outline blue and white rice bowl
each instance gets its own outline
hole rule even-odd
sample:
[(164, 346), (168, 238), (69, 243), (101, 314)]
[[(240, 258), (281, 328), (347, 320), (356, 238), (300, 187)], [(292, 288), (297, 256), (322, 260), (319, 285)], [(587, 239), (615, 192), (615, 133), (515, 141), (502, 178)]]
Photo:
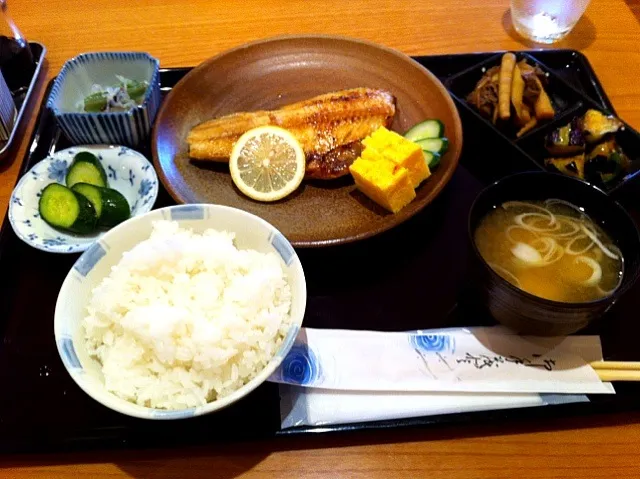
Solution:
[(59, 151), (37, 163), (20, 179), (12, 194), (9, 205), (9, 219), (15, 233), (22, 241), (39, 250), (57, 253), (76, 253), (84, 251), (103, 235), (104, 230), (88, 235), (78, 235), (53, 228), (41, 218), (38, 209), (39, 199), (44, 188), (51, 183), (64, 184), (67, 171), (77, 153), (84, 151), (94, 154), (102, 164), (107, 174), (109, 187), (118, 191), (125, 197), (131, 208), (131, 216), (141, 215), (151, 210), (157, 198), (158, 192), (158, 178), (152, 165), (143, 155), (127, 147), (120, 146), (91, 145), (87, 146), (74, 147)]
[[(61, 288), (55, 309), (54, 332), (58, 350), (63, 363), (75, 382), (91, 397), (105, 406), (124, 414), (140, 418), (159, 420), (182, 419), (210, 413), (230, 405), (248, 394), (269, 378), (279, 366), (293, 345), (302, 323), (306, 304), (306, 285), (303, 270), (297, 254), (289, 242), (277, 229), (259, 217), (238, 209), (220, 205), (193, 204), (174, 206), (155, 210), (122, 223), (107, 233), (79, 258), (67, 276)], [(210, 229), (235, 233), (235, 245), (239, 250), (249, 249), (264, 253), (276, 253), (291, 291), (290, 323), (285, 337), (275, 354), (264, 368), (245, 384), (230, 394), (201, 406), (172, 410), (151, 408), (129, 402), (106, 389), (100, 363), (89, 355), (85, 344), (83, 323), (93, 291), (120, 261), (123, 254), (150, 237), (155, 221), (170, 220), (178, 223), (180, 228), (193, 230), (197, 234)]]
[[(143, 143), (149, 136), (160, 102), (159, 61), (146, 53), (138, 52), (98, 52), (78, 55), (65, 63), (53, 86), (46, 106), (52, 110), (59, 126), (73, 144), (117, 144), (136, 147)], [(118, 84), (117, 74), (130, 80), (147, 81), (149, 86), (141, 104), (127, 111), (119, 112), (88, 112), (80, 111), (78, 105), (82, 104), (85, 97), (92, 93), (92, 85), (111, 86)]]

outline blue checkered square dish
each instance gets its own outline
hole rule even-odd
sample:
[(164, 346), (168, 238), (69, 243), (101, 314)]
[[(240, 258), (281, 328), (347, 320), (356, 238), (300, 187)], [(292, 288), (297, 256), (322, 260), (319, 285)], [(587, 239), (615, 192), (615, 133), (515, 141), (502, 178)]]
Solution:
[[(46, 105), (53, 113), (61, 129), (73, 144), (118, 144), (133, 147), (139, 146), (149, 137), (152, 124), (160, 104), (159, 61), (146, 53), (140, 52), (99, 52), (81, 54), (66, 62), (56, 79)], [(111, 86), (118, 84), (116, 74), (132, 80), (147, 81), (149, 85), (141, 105), (124, 112), (106, 112), (92, 113), (80, 111), (78, 107), (91, 92), (92, 85)]]

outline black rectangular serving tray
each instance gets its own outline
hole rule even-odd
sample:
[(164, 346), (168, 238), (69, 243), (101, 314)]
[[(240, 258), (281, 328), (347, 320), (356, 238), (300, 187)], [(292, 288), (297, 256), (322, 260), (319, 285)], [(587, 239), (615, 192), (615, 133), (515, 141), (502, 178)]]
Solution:
[[(0, 452), (131, 447), (167, 447), (186, 444), (265, 438), (288, 435), (488, 421), (562, 417), (640, 409), (640, 383), (616, 383), (617, 395), (591, 396), (591, 402), (506, 410), (445, 415), (317, 428), (308, 426), (281, 430), (278, 385), (267, 382), (238, 403), (220, 412), (188, 420), (168, 422), (130, 418), (107, 409), (81, 391), (66, 372), (58, 356), (53, 336), (54, 307), (60, 286), (78, 255), (52, 254), (36, 250), (19, 241), (6, 218), (0, 233), (0, 270), (3, 279), (0, 307)], [(510, 173), (538, 168), (524, 152), (490, 127), (453, 94), (463, 121), (464, 147), (460, 165), (450, 183), (433, 204), (401, 226), (368, 240), (342, 246), (298, 251), (307, 277), (308, 299), (305, 327), (396, 331), (458, 326), (493, 325), (493, 321), (465, 305), (459, 295), (465, 274), (467, 243), (467, 215), (473, 200), (486, 184)], [(637, 344), (640, 327), (635, 315), (640, 308), (640, 283), (606, 316), (582, 333), (601, 334), (606, 360), (640, 360)], [(528, 51), (529, 55), (575, 88), (584, 99), (612, 112), (612, 106), (585, 56), (572, 50)], [(50, 153), (70, 146), (56, 126), (52, 114), (42, 106), (21, 170), (20, 176)], [(444, 82), (498, 53), (492, 52), (415, 58)], [(165, 94), (191, 69), (161, 69), (162, 90)], [(619, 198), (638, 221), (633, 188), (627, 188)], [(155, 207), (174, 204), (162, 188)], [(148, 146), (141, 151), (150, 157)]]

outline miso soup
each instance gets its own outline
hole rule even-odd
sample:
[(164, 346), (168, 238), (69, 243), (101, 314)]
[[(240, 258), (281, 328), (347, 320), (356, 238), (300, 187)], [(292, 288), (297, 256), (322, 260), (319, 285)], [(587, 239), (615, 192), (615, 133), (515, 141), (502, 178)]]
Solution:
[(622, 278), (624, 261), (620, 250), (609, 236), (579, 207), (559, 199), (550, 199), (545, 201), (509, 201), (495, 208), (483, 218), (475, 233), (475, 243), (481, 255), (490, 267), (503, 278), (528, 293), (551, 300), (563, 302), (589, 302), (612, 294), (619, 286)]

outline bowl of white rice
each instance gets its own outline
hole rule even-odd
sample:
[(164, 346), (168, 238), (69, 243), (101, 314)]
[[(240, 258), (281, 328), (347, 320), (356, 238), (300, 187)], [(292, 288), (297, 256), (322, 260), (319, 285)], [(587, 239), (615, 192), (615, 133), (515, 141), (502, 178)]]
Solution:
[(73, 379), (92, 398), (115, 411), (135, 417), (151, 419), (181, 419), (209, 413), (223, 408), (245, 396), (270, 377), (289, 351), (302, 324), (306, 302), (306, 286), (302, 266), (292, 246), (278, 230), (262, 219), (244, 211), (220, 205), (180, 205), (156, 210), (129, 220), (107, 232), (78, 259), (64, 281), (57, 300), (54, 322), (55, 338), (61, 359)]

